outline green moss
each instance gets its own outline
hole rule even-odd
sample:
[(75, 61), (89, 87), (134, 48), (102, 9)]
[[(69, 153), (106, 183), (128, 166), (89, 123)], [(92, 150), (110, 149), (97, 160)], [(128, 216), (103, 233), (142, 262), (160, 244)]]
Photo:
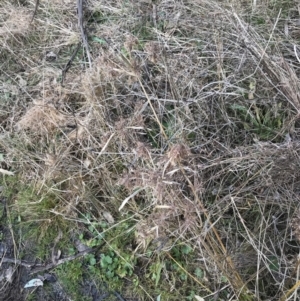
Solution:
[(58, 206), (60, 201), (57, 195), (51, 193), (41, 192), (38, 196), (37, 191), (33, 185), (22, 183), (18, 176), (2, 178), (3, 191), (2, 193), (7, 199), (8, 210), (7, 223), (10, 224), (18, 235), (18, 239), (22, 244), (25, 243), (30, 250), (31, 255), (41, 260), (45, 260), (51, 258), (51, 249), (60, 232), (61, 232), (61, 238), (56, 246), (62, 251), (68, 249), (70, 243), (69, 230), (74, 227), (70, 223), (62, 217), (51, 212), (53, 210)]
[(82, 294), (80, 291), (80, 282), (81, 284), (84, 278), (84, 271), (83, 260), (81, 259), (76, 259), (69, 262), (67, 262), (59, 266), (55, 269), (55, 272), (58, 278), (62, 284), (64, 288), (73, 299), (75, 301), (80, 301), (82, 300), (89, 301), (92, 299), (82, 296)]

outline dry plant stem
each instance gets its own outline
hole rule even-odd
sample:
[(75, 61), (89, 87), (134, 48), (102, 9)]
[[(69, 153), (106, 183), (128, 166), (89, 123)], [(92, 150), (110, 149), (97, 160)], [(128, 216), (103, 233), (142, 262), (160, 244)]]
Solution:
[(281, 8), (276, 19), (276, 21), (273, 27), (272, 32), (266, 45), (264, 49), (263, 48), (262, 56), (261, 56), (256, 68), (253, 75), (257, 72), (258, 69), (260, 64), (263, 60), (264, 59), (264, 55), (266, 55), (266, 51), (269, 45), (275, 29), (279, 20), (279, 17), (281, 13)]
[[(285, 61), (282, 57), (282, 67), (275, 64), (266, 52), (266, 50), (264, 49), (254, 40), (249, 32), (250, 32), (245, 24), (239, 17), (235, 12), (233, 15), (238, 22), (240, 27), (238, 28), (242, 30), (242, 38), (245, 45), (250, 52), (257, 58), (259, 62), (257, 66), (256, 70), (258, 70), (260, 63), (264, 70), (268, 75), (270, 79), (266, 77), (267, 80), (274, 85), (274, 84), (281, 83), (286, 81), (290, 83), (289, 85), (281, 85), (280, 91), (276, 86), (276, 88), (287, 100), (294, 108), (299, 114), (300, 110), (300, 98), (298, 89), (298, 83), (293, 84), (293, 81), (297, 82), (297, 76), (295, 73)], [(261, 73), (265, 74), (264, 72)]]
[(298, 258), (297, 264), (295, 269), (296, 271), (296, 280), (297, 280), (295, 284), (294, 284), (292, 288), (290, 288), (287, 292), (282, 294), (282, 296), (279, 301), (284, 301), (289, 300), (291, 295), (294, 293), (294, 300), (298, 299), (297, 298), (297, 291), (300, 286), (299, 274), (299, 260)]
[(173, 97), (177, 102), (178, 103), (180, 99), (177, 89), (170, 71), (169, 66), (167, 61), (167, 57), (164, 49), (163, 53), (163, 57), (166, 70), (166, 74), (169, 80), (171, 88), (172, 95)]
[(170, 254), (169, 252), (166, 252), (167, 256), (177, 264), (184, 272), (188, 275), (196, 282), (204, 289), (211, 294), (212, 293), (214, 293), (211, 290), (204, 285), (196, 278), (185, 269), (184, 268), (181, 264), (176, 261)]
[(165, 139), (167, 139), (168, 138), (158, 117), (156, 113), (149, 97), (140, 79), (138, 78), (140, 85), (141, 86), (144, 93), (147, 99), (147, 101), (149, 104), (154, 115), (158, 125), (159, 125), (161, 132)]
[(14, 233), (11, 222), (11, 217), (9, 207), (6, 203), (6, 210), (9, 222), (9, 230), (10, 230), (13, 242), (14, 250), (14, 257), (17, 258), (17, 245), (16, 245)]
[(143, 286), (139, 285), (139, 288), (141, 288), (147, 296), (149, 299), (150, 300), (155, 301), (151, 296), (144, 288)]
[(298, 46), (294, 45), (294, 52), (295, 56), (297, 59), (300, 64), (300, 59), (297, 52), (297, 47)]
[(91, 70), (92, 66), (91, 57), (88, 44), (86, 33), (83, 26), (83, 0), (77, 0), (78, 21), (78, 25), (80, 29), (82, 41), (86, 52), (89, 64), (89, 67)]
[(132, 198), (136, 195), (141, 191), (145, 189), (144, 188), (140, 188), (135, 191), (129, 196), (123, 200), (120, 207), (119, 206), (119, 211), (121, 211), (131, 198)]
[(294, 286), (290, 289), (289, 289), (287, 293), (282, 296), (279, 301), (284, 301), (288, 300), (291, 294), (297, 290), (300, 286), (300, 280), (296, 282)]
[[(294, 300), (296, 301), (297, 300), (298, 290), (299, 287), (297, 287), (294, 291)], [(299, 280), (299, 266), (297, 269), (297, 276), (296, 277), (297, 281), (296, 284)]]
[(33, 263), (32, 261), (32, 263), (17, 259), (10, 258), (6, 257), (2, 257), (0, 261), (0, 263), (10, 263), (17, 264), (23, 266), (27, 268), (32, 268), (33, 266), (37, 266), (37, 264)]
[[(140, 277), (137, 288), (138, 299), (155, 300), (157, 290), (175, 300), (183, 300), (188, 289), (199, 292), (199, 298), (250, 300), (295, 300), (299, 298), (299, 260), (295, 255), (299, 246), (300, 234), (290, 233), (289, 224), (300, 233), (300, 222), (298, 213), (300, 176), (299, 167), (300, 112), (299, 57), (297, 44), (299, 10), (294, 0), (288, 0), (278, 6), (278, 1), (196, 1), (126, 1), (82, 0), (52, 0), (45, 6), (46, 0), (30, 0), (31, 12), (22, 1), (2, 0), (0, 4), (4, 17), (0, 22), (0, 38), (4, 47), (1, 51), (4, 72), (0, 80), (0, 89), (6, 103), (0, 102), (1, 152), (4, 156), (0, 172), (10, 199), (8, 218), (2, 220), (9, 231), (22, 227), (21, 234), (39, 224), (43, 227), (38, 248), (47, 242), (47, 229), (62, 229), (77, 236), (88, 230), (96, 242), (104, 232), (108, 250), (113, 246), (117, 257), (126, 259), (128, 254), (143, 259), (151, 239), (157, 246), (157, 252), (164, 250), (166, 259), (175, 264), (172, 247), (178, 245), (192, 246), (193, 251), (187, 255), (190, 261), (177, 263), (179, 270), (164, 269), (165, 276), (172, 280), (152, 286), (151, 280), (135, 274), (135, 263), (130, 269), (133, 273), (125, 278)], [(15, 235), (9, 235), (10, 244), (15, 238), (15, 254), (3, 256), (1, 261), (26, 267), (29, 273), (36, 269), (50, 269), (60, 262), (56, 233), (49, 249), (50, 257), (41, 265), (19, 260), (19, 252), (27, 254), (29, 245)], [(69, 68), (79, 48), (83, 49), (85, 74)], [(147, 270), (159, 260), (157, 255), (138, 261)], [(194, 272), (200, 260), (206, 277), (199, 279)], [(176, 143), (184, 144), (189, 151), (185, 154), (171, 149)], [(134, 241), (124, 245), (121, 236), (131, 226), (129, 239)], [(38, 26), (28, 26), (34, 9)], [(108, 225), (103, 210), (110, 213), (114, 221)], [(60, 83), (61, 65), (63, 69), (63, 90)], [(184, 270), (187, 282), (177, 275)], [(253, 99), (248, 98), (255, 80)], [(291, 142), (283, 139), (287, 133), (291, 134)], [(72, 239), (64, 242), (66, 248), (73, 243)], [(20, 216), (22, 223), (13, 224)], [(17, 172), (18, 178), (8, 177)], [(164, 237), (170, 238), (164, 246)], [(90, 35), (96, 38), (90, 43)], [(86, 12), (90, 17), (87, 25)], [(108, 226), (102, 227), (103, 220)]]
[[(63, 234), (60, 228), (59, 231), (59, 232), (57, 237), (55, 238), (53, 247), (52, 248), (51, 257), (53, 264), (56, 264), (58, 259), (56, 254), (55, 253), (56, 246), (60, 239), (62, 238)], [(60, 252), (58, 249), (58, 253), (60, 256)]]
[[(182, 166), (180, 164), (180, 168), (190, 187), (196, 200), (204, 214), (215, 236), (214, 238), (209, 235), (209, 232), (206, 236), (206, 240), (209, 241), (207, 245), (204, 240), (201, 242), (204, 246), (206, 250), (210, 253), (212, 257), (217, 257), (216, 261), (220, 270), (222, 270), (227, 276), (229, 280), (237, 295), (246, 290), (247, 292), (247, 288), (245, 284), (239, 274), (235, 268), (233, 263), (231, 257), (227, 255), (227, 251), (221, 240), (221, 239), (214, 225), (210, 222), (209, 217), (202, 203), (198, 197), (193, 185), (190, 180), (187, 176)], [(228, 265), (231, 271), (224, 270), (224, 269), (221, 263), (225, 260)], [(218, 250), (220, 249), (221, 247), (221, 257)], [(215, 238), (217, 239), (217, 242), (215, 242)]]
[(161, 133), (164, 137), (166, 139), (168, 138), (159, 119), (153, 106), (151, 100), (142, 83), (139, 76), (138, 76), (134, 70), (134, 69), (131, 64), (127, 58), (125, 58), (123, 54), (120, 54), (122, 59), (127, 66), (133, 71), (133, 75), (137, 78), (145, 96), (150, 107), (153, 113), (157, 123), (160, 129)]
[(36, 0), (34, 12), (32, 16), (32, 18), (30, 22), (32, 22), (33, 21), (38, 9), (39, 3), (40, 0)]

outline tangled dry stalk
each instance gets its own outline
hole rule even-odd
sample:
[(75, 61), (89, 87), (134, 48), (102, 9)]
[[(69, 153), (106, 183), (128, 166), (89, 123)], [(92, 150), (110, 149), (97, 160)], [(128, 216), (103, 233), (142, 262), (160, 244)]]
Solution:
[[(1, 168), (17, 172), (22, 182), (34, 186), (38, 195), (44, 189), (59, 196), (60, 201), (51, 212), (80, 225), (79, 213), (89, 213), (93, 219), (103, 219), (103, 212), (108, 212), (116, 223), (129, 216), (135, 221), (135, 245), (132, 251), (147, 266), (145, 255), (148, 247), (156, 241), (165, 241), (158, 248), (158, 253), (175, 260), (171, 249), (183, 243), (193, 246), (195, 265), (205, 271), (205, 277), (196, 280), (198, 287), (196, 294), (208, 300), (235, 300), (296, 300), (299, 280), (299, 153), (300, 149), (299, 34), (299, 6), (296, 1), (255, 1), (251, 4), (240, 1), (209, 1), (203, 0), (181, 1), (87, 1), (85, 16), (93, 67), (89, 69), (85, 52), (78, 53), (61, 86), (60, 80), (61, 72), (80, 38), (76, 22), (76, 12), (73, 1), (42, 1), (33, 24), (29, 23), (34, 1), (24, 3), (4, 1), (0, 4), (3, 13), (0, 26), (1, 60), (0, 147), (5, 156)], [(166, 268), (164, 281), (174, 287), (174, 300), (186, 297), (172, 281)], [(149, 288), (141, 281), (146, 292)], [(14, 22), (22, 18), (22, 24)]]

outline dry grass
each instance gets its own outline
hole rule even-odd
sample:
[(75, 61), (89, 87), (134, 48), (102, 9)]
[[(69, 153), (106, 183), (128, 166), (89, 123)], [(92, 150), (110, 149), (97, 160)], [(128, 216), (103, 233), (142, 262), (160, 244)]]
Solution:
[[(88, 1), (85, 10), (93, 69), (88, 68), (84, 50), (77, 55), (61, 86), (61, 72), (80, 39), (73, 1), (41, 1), (35, 21), (29, 24), (34, 2), (1, 1), (0, 9), (4, 12), (0, 23), (1, 59), (0, 147), (6, 158), (1, 167), (17, 172), (24, 183), (32, 183), (38, 192), (46, 190), (59, 195), (61, 203), (51, 212), (81, 225), (80, 213), (89, 213), (93, 219), (105, 219), (118, 223), (129, 216), (134, 221), (136, 244), (131, 250), (147, 269), (158, 257), (146, 258), (147, 249), (158, 241), (165, 241), (157, 250), (162, 258), (174, 258), (172, 249), (184, 243), (193, 246), (193, 264), (204, 271), (205, 277), (197, 279), (187, 270), (193, 291), (197, 287), (196, 294), (208, 300), (237, 300), (298, 300), (297, 292), (299, 277), (299, 159), (300, 113), (299, 68), (299, 8), (296, 1), (255, 1), (251, 4), (237, 0), (228, 2), (199, 0), (187, 1), (137, 1)], [(179, 282), (173, 282), (166, 267), (160, 282), (166, 283), (170, 294), (165, 300), (179, 300), (187, 297), (179, 288)], [(157, 298), (146, 280), (140, 278), (140, 284), (151, 299)], [(185, 293), (190, 290), (186, 282)]]

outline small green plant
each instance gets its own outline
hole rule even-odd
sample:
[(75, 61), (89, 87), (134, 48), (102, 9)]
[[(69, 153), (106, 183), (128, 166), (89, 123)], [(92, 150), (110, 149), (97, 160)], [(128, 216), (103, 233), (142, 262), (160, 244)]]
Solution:
[(161, 278), (161, 274), (163, 269), (165, 266), (166, 265), (162, 262), (158, 261), (154, 263), (150, 266), (151, 280), (153, 280), (155, 282), (155, 286), (157, 287), (159, 283)]
[(88, 267), (90, 273), (94, 275), (97, 275), (98, 274), (98, 270), (96, 264), (97, 264), (97, 260), (94, 254), (88, 254), (87, 256), (86, 254), (85, 261)]
[[(122, 278), (127, 277), (134, 279), (137, 286), (137, 279), (134, 275), (134, 269), (137, 259), (130, 248), (125, 246), (129, 246), (133, 243), (134, 233), (129, 221), (119, 223), (116, 227), (109, 228), (109, 225), (105, 222), (94, 221), (89, 213), (88, 213), (83, 216), (86, 221), (88, 233), (80, 233), (79, 238), (80, 242), (89, 247), (98, 247), (102, 245), (101, 252), (101, 256), (97, 255), (97, 252), (88, 254), (84, 258), (84, 265), (87, 266), (91, 276), (106, 282), (112, 289), (119, 289), (123, 284)], [(71, 248), (70, 253), (75, 252)]]
[(284, 115), (277, 112), (274, 112), (272, 108), (267, 106), (259, 106), (254, 104), (248, 108), (244, 105), (234, 104), (229, 107), (234, 113), (237, 118), (240, 119), (244, 129), (253, 133), (257, 135), (259, 139), (266, 140), (271, 140), (275, 138), (279, 133), (282, 128), (284, 121)]
[(127, 276), (132, 276), (135, 263), (134, 257), (133, 259), (129, 254), (123, 254), (123, 256), (122, 257), (117, 255), (116, 253), (112, 251), (108, 251), (107, 253), (103, 254), (100, 261), (100, 265), (103, 272), (103, 276), (104, 280), (113, 280), (117, 281)]
[(102, 243), (103, 245), (103, 239), (105, 236), (105, 234), (103, 233), (99, 233), (97, 230), (97, 225), (90, 225), (88, 228), (90, 232), (91, 238), (85, 238), (83, 233), (82, 232), (79, 236), (79, 240), (84, 244), (89, 247), (96, 247), (101, 245)]
[(70, 261), (63, 264), (64, 265), (59, 265), (56, 269), (59, 274), (63, 276), (63, 275), (67, 275), (69, 280), (72, 282), (76, 282), (80, 280), (82, 277), (83, 273), (82, 264), (82, 260), (78, 259), (76, 259), (71, 261)]
[(194, 273), (197, 278), (201, 280), (204, 276), (204, 271), (198, 267), (196, 268)]
[(185, 298), (190, 301), (194, 300), (196, 299), (194, 299), (196, 294), (195, 291), (191, 290), (193, 291), (190, 291), (189, 295)]
[[(163, 139), (162, 140), (161, 133), (161, 129), (158, 124), (153, 123), (151, 122), (148, 129), (147, 130), (147, 137), (152, 145), (153, 147), (157, 148), (161, 147)], [(172, 116), (168, 116), (163, 119), (162, 123), (162, 127), (168, 139), (172, 139), (176, 138), (177, 132), (176, 134), (177, 128), (176, 119)], [(194, 133), (188, 138), (190, 139), (192, 138), (196, 135)]]
[(272, 272), (274, 272), (278, 273), (280, 270), (280, 265), (278, 264), (280, 264), (278, 260), (278, 257), (274, 256), (270, 256), (269, 259), (269, 267)]
[(79, 296), (80, 296), (79, 288), (78, 284), (82, 281), (83, 277), (83, 263), (81, 259), (76, 259), (71, 261), (70, 261), (56, 267), (55, 272), (58, 278), (63, 285), (66, 291), (77, 301), (82, 300)]

